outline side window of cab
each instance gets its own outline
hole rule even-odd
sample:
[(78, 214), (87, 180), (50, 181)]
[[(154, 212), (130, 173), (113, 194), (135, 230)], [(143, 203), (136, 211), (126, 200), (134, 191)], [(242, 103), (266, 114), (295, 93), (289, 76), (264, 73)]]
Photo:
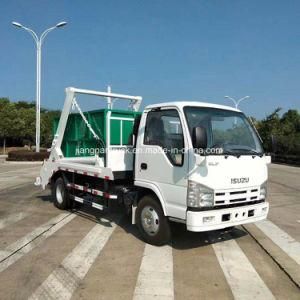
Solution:
[(151, 111), (147, 115), (145, 131), (144, 138), (144, 145), (156, 145), (162, 147), (165, 154), (171, 163), (175, 166), (183, 166), (184, 150), (184, 141), (182, 127), (179, 115), (176, 109), (167, 109), (167, 110)]

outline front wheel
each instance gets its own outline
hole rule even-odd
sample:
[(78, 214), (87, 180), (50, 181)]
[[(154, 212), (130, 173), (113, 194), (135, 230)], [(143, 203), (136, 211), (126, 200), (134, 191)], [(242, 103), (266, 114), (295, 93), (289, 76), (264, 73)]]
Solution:
[(146, 195), (139, 201), (136, 212), (136, 217), (137, 225), (141, 233), (143, 238), (147, 243), (159, 246), (165, 244), (169, 241), (171, 237), (171, 233), (170, 226), (168, 219), (164, 215), (163, 211), (159, 203), (155, 197), (151, 195)]

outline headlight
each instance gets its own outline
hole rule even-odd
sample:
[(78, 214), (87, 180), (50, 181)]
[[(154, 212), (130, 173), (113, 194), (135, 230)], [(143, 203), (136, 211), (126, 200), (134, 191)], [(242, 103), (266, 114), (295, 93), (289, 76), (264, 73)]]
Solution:
[(267, 182), (264, 182), (260, 187), (260, 199), (266, 199), (267, 195)]
[(188, 181), (187, 200), (187, 206), (190, 207), (208, 207), (213, 206), (214, 202), (214, 193), (212, 189), (207, 188), (207, 187), (193, 181)]

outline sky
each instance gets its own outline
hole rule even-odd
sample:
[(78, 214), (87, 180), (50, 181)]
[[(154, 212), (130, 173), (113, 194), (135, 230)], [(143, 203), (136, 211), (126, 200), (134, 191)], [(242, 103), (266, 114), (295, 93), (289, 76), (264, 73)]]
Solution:
[[(48, 0), (1, 0), (0, 5), (0, 97), (8, 97), (14, 101), (21, 100), (34, 101), (36, 80), (36, 54), (33, 39), (27, 32), (11, 25), (11, 21), (17, 21), (39, 33), (61, 21), (68, 21), (67, 26), (52, 31), (45, 39), (42, 50), (42, 106), (48, 108), (61, 109), (65, 98), (64, 88), (70, 86), (104, 91), (111, 84), (112, 92), (143, 96), (143, 105), (168, 101), (189, 100), (231, 105), (230, 101), (223, 96), (228, 95), (237, 99), (249, 94), (250, 98), (241, 103), (239, 108), (247, 114), (261, 119), (278, 107), (282, 107), (284, 112), (291, 108), (300, 110), (300, 1), (258, 0), (130, 0)], [(103, 102), (92, 101), (90, 106), (86, 99), (82, 99), (83, 109), (103, 107)]]

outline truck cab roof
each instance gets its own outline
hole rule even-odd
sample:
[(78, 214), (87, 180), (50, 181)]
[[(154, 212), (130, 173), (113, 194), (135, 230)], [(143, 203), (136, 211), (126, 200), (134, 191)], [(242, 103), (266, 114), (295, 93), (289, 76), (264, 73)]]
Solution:
[(230, 106), (222, 105), (212, 103), (193, 101), (176, 101), (172, 102), (166, 102), (149, 105), (145, 107), (145, 110), (149, 110), (159, 108), (176, 107), (179, 109), (181, 109), (186, 106), (202, 107), (215, 108), (221, 109), (234, 111), (238, 112), (242, 112), (240, 110)]

